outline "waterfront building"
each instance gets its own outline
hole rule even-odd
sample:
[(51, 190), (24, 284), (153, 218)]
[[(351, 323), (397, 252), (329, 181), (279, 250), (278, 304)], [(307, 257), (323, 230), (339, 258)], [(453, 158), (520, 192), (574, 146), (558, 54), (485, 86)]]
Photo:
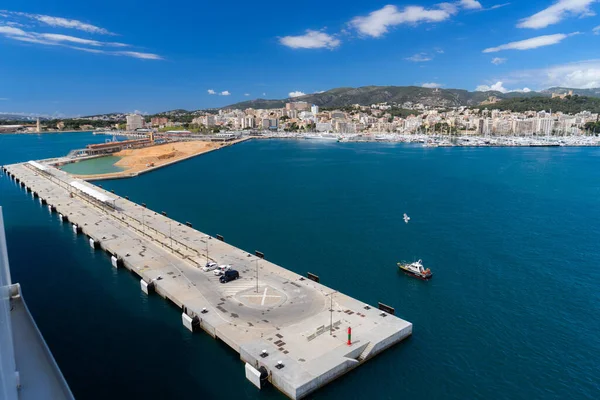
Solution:
[(316, 123), (316, 130), (319, 132), (328, 132), (332, 131), (332, 124), (328, 122), (326, 123)]
[(300, 102), (296, 102), (286, 103), (286, 110), (296, 110), (301, 111), (310, 109), (308, 103), (303, 101), (298, 101)]
[(169, 119), (165, 117), (155, 117), (151, 119), (151, 125), (154, 126), (166, 126), (168, 123), (169, 125)]
[(252, 116), (245, 116), (242, 121), (242, 129), (249, 128), (255, 128), (256, 126), (255, 118)]
[(319, 106), (313, 104), (311, 107), (311, 112), (316, 116), (319, 112)]
[(279, 126), (279, 119), (277, 118), (264, 118), (261, 125), (263, 129), (272, 129), (270, 130), (277, 129)]
[(138, 114), (131, 114), (126, 117), (126, 129), (129, 131), (133, 131), (137, 129), (140, 129), (144, 127), (144, 121), (142, 116)]
[(548, 134), (552, 132), (554, 125), (554, 120), (551, 118), (540, 118), (536, 120), (536, 133), (541, 134)]
[(526, 134), (531, 134), (534, 132), (535, 126), (535, 121), (532, 119), (520, 119), (518, 120), (514, 120), (513, 123), (513, 133), (520, 135), (523, 134), (528, 135)]

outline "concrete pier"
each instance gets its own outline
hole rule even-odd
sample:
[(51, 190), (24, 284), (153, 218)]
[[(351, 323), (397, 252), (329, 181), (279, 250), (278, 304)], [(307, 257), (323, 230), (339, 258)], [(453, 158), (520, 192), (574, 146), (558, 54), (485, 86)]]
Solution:
[[(412, 324), (357, 300), (203, 233), (154, 211), (108, 192), (87, 182), (80, 181), (73, 187), (74, 177), (49, 165), (23, 163), (3, 167), (7, 175), (16, 179), (72, 224), (75, 232), (87, 235), (91, 246), (110, 253), (112, 266), (127, 268), (140, 276), (140, 288), (150, 295), (157, 294), (173, 302), (182, 310), (182, 326), (192, 331), (203, 330), (210, 335), (223, 341), (240, 354), (240, 359), (250, 367), (268, 374), (267, 380), (292, 399), (302, 398), (412, 334)], [(239, 279), (221, 285), (213, 271), (205, 272), (201, 269), (208, 260), (221, 264), (229, 264), (241, 274)], [(247, 369), (247, 374), (255, 385), (259, 381), (252, 369)], [(352, 327), (352, 345), (347, 345), (346, 329)], [(101, 201), (92, 193), (100, 193)]]

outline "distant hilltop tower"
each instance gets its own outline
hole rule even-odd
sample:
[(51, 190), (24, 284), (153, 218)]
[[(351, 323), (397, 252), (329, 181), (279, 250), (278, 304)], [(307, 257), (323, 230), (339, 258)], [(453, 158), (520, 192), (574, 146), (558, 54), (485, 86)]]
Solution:
[(39, 133), (41, 132), (41, 128), (39, 116), (37, 119), (36, 128), (36, 132)]

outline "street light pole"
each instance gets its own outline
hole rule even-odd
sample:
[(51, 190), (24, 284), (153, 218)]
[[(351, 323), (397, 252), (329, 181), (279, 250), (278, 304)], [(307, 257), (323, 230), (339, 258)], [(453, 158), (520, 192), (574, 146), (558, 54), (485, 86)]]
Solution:
[(169, 234), (171, 246), (171, 250), (173, 253), (173, 243), (171, 227), (171, 220), (169, 220)]
[(332, 316), (333, 318), (333, 295), (338, 292), (336, 291), (335, 291), (331, 293), (326, 296), (330, 296), (330, 335), (334, 334), (333, 333)]
[(207, 236), (206, 243), (206, 254), (207, 264), (206, 264), (208, 267), (209, 259), (209, 249), (208, 240), (209, 240)]
[(257, 262), (256, 263), (256, 293), (258, 293), (258, 263), (259, 259), (257, 259), (253, 261)]

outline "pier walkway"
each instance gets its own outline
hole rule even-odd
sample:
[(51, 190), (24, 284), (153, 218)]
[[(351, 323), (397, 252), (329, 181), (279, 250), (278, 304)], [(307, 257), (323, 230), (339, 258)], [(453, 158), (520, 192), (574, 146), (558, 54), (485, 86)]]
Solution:
[[(5, 166), (4, 171), (30, 195), (36, 197), (52, 211), (59, 213), (60, 218), (73, 224), (74, 230), (88, 236), (92, 247), (103, 249), (112, 255), (113, 267), (124, 266), (139, 276), (142, 290), (148, 293), (156, 292), (182, 309), (182, 324), (193, 331), (199, 328), (228, 344), (246, 363), (246, 376), (260, 388), (259, 370), (276, 387), (292, 399), (301, 398), (352, 369), (381, 351), (412, 334), (412, 324), (258, 257), (156, 212), (83, 181), (73, 186), (75, 179), (65, 172), (45, 164), (24, 163)], [(201, 271), (207, 260), (230, 265), (240, 273), (240, 279), (222, 284), (213, 272)], [(352, 327), (352, 344), (348, 345), (346, 329)]]

